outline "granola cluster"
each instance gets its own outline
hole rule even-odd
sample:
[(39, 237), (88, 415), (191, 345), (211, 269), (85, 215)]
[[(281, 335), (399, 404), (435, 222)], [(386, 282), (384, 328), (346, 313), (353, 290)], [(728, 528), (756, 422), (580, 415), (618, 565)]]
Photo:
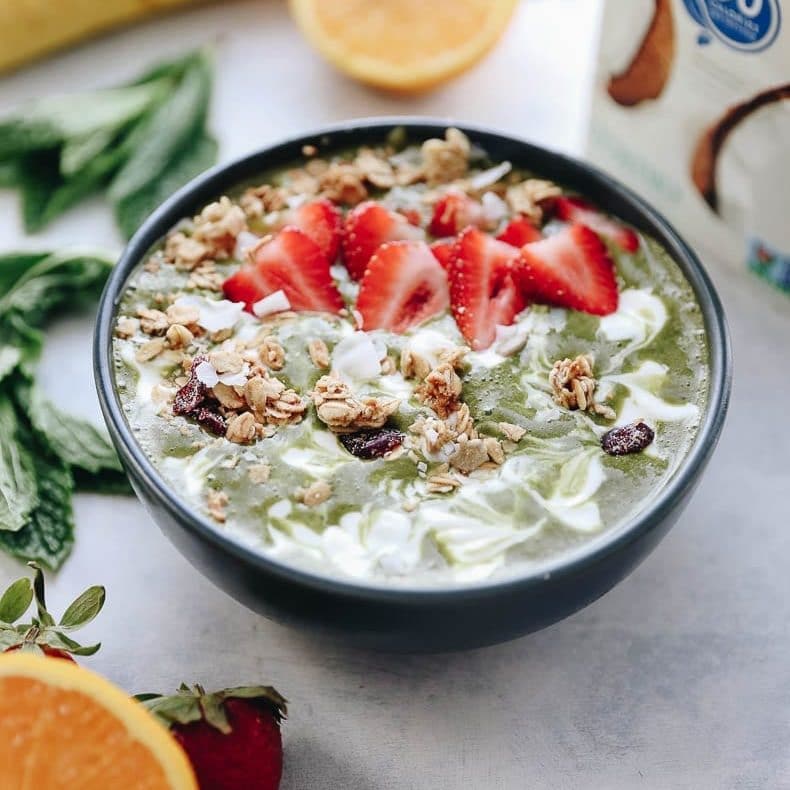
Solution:
[(506, 202), (513, 213), (523, 215), (536, 225), (541, 223), (546, 203), (561, 195), (563, 190), (551, 181), (531, 178), (511, 185), (507, 189), (505, 195)]
[(586, 355), (580, 355), (572, 360), (567, 358), (555, 362), (549, 376), (549, 382), (552, 388), (554, 400), (558, 405), (570, 410), (590, 411), (607, 419), (613, 419), (617, 416), (612, 408), (604, 404), (597, 403), (594, 396), (597, 384), (592, 367), (592, 359)]
[(209, 204), (192, 221), (191, 226), (170, 234), (166, 239), (164, 251), (165, 260), (180, 269), (191, 271), (200, 265), (209, 261), (224, 260), (229, 258), (234, 249), (238, 235), (247, 228), (245, 212), (224, 195), (220, 200)]
[(334, 432), (345, 433), (365, 429), (382, 427), (388, 418), (398, 410), (400, 402), (397, 398), (375, 397), (358, 398), (348, 385), (338, 376), (331, 373), (320, 378), (316, 383), (312, 396), (318, 418)]
[[(447, 493), (460, 486), (468, 475), (482, 468), (493, 468), (505, 462), (505, 445), (494, 436), (481, 436), (476, 428), (467, 404), (461, 400), (463, 385), (458, 373), (468, 349), (460, 347), (445, 352), (440, 363), (432, 369), (426, 359), (406, 349), (401, 356), (401, 369), (406, 377), (422, 379), (415, 390), (416, 398), (435, 414), (419, 417), (411, 426), (411, 456), (420, 466), (420, 454), (426, 458), (444, 459), (426, 475), (428, 493)], [(526, 432), (522, 427), (502, 422), (500, 429), (510, 447), (514, 447)]]

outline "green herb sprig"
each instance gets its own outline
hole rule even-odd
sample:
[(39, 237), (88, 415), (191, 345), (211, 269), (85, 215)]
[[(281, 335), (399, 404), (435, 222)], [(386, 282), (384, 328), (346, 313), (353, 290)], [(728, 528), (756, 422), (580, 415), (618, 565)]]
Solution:
[(87, 196), (103, 189), (113, 209), (117, 223), (124, 237), (130, 237), (149, 213), (167, 196), (216, 161), (217, 144), (206, 128), (212, 85), (210, 57), (203, 51), (197, 51), (177, 60), (159, 65), (133, 82), (119, 87), (37, 100), (20, 109), (18, 114), (0, 123), (0, 185), (20, 191), (23, 220), (28, 233), (37, 231)]
[(107, 437), (94, 426), (64, 412), (42, 394), (35, 381), (35, 365), (43, 348), (45, 326), (53, 315), (96, 300), (113, 264), (111, 260), (101, 255), (77, 253), (24, 253), (0, 254), (0, 550), (27, 560), (35, 560), (55, 570), (70, 553), (74, 538), (72, 495), (76, 487), (94, 491), (127, 492), (129, 488), (119, 461)]

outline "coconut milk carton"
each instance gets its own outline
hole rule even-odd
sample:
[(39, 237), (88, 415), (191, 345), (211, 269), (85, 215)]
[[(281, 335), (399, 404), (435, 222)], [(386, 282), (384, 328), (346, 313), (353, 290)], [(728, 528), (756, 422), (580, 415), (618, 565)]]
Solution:
[(659, 208), (701, 252), (754, 272), (790, 294), (790, 32), (783, 11), (790, 11), (790, 0), (605, 0), (587, 147), (588, 158), (623, 181)]

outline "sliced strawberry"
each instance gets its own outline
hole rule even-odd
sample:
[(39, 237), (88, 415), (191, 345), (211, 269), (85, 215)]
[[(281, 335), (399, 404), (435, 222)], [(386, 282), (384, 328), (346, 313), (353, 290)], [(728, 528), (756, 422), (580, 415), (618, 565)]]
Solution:
[(232, 275), (223, 282), (223, 290), (225, 297), (229, 300), (235, 302), (244, 302), (247, 310), (251, 312), (254, 304), (264, 298), (267, 294), (254, 267), (249, 264), (245, 264)]
[(454, 236), (469, 225), (484, 227), (485, 217), (482, 205), (478, 202), (464, 193), (456, 191), (449, 191), (436, 202), (429, 228), (431, 234), (438, 237)]
[(511, 325), (516, 316), (526, 305), (517, 276), (518, 250), (473, 227), (467, 227), (459, 236), (454, 246), (448, 272), (450, 283), (451, 309), (460, 331), (475, 350), (486, 349), (496, 338), (496, 325)]
[(364, 330), (386, 329), (400, 334), (447, 308), (449, 303), (447, 276), (427, 244), (422, 241), (394, 241), (382, 245), (370, 260), (360, 285), (356, 308), (362, 316), (362, 326)]
[(601, 213), (591, 204), (581, 198), (573, 197), (560, 197), (556, 199), (555, 210), (558, 218), (572, 223), (585, 225), (597, 233), (613, 242), (626, 252), (635, 252), (639, 246), (639, 240), (635, 231), (616, 220), (610, 218)]
[(430, 246), (431, 250), (443, 269), (447, 270), (450, 262), (453, 248), (455, 243), (455, 238), (444, 239), (433, 242)]
[(285, 224), (294, 226), (301, 230), (317, 244), (331, 264), (335, 262), (340, 248), (343, 226), (342, 212), (328, 199), (320, 199), (307, 202), (287, 212)]
[(247, 309), (251, 311), (253, 304), (266, 296), (279, 290), (283, 290), (294, 310), (337, 312), (344, 307), (343, 300), (331, 277), (329, 261), (315, 242), (310, 239), (307, 234), (295, 227), (286, 226), (274, 236), (258, 245), (252, 252), (252, 263), (246, 264), (224, 282), (223, 289), (226, 297), (234, 301), (244, 301)]
[(402, 209), (398, 209), (398, 213), (404, 216), (408, 221), (411, 224), (420, 228), (422, 223), (422, 218), (420, 212), (415, 209), (400, 208)]
[(516, 247), (522, 247), (523, 245), (543, 238), (541, 231), (537, 228), (523, 216), (518, 216), (508, 222), (504, 229), (497, 235), (497, 239)]
[(411, 224), (408, 218), (401, 214), (390, 210), (375, 201), (367, 201), (358, 205), (347, 214), (342, 243), (345, 264), (352, 278), (358, 280), (362, 278), (369, 261), (380, 245), (388, 241), (424, 239), (425, 235), (422, 229)]
[(618, 303), (618, 292), (614, 264), (603, 242), (595, 232), (585, 225), (572, 225), (542, 240), (524, 246), (521, 250), (521, 274), (524, 287), (534, 300), (574, 309), (598, 315), (605, 315), (616, 311)]

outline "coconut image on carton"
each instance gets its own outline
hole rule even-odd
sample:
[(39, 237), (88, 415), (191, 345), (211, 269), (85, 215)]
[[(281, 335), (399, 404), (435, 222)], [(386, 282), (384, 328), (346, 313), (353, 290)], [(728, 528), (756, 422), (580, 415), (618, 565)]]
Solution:
[(714, 265), (718, 260), (754, 272), (790, 294), (790, 35), (782, 28), (781, 0), (606, 0), (603, 11), (587, 148), (588, 157), (654, 203)]

